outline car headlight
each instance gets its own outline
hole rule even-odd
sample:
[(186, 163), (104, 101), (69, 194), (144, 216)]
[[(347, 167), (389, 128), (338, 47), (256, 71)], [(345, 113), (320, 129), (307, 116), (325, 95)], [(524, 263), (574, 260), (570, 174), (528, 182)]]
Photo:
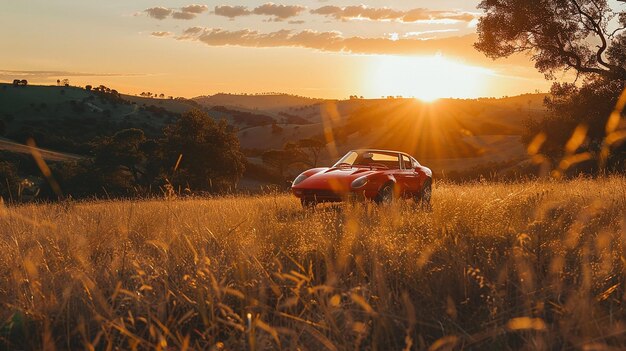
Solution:
[(363, 176), (356, 179), (351, 183), (351, 187), (354, 188), (358, 188), (362, 187), (368, 183), (368, 179), (367, 176)]
[(296, 177), (292, 184), (292, 186), (296, 185), (300, 183), (309, 177), (303, 174), (300, 174), (300, 175)]

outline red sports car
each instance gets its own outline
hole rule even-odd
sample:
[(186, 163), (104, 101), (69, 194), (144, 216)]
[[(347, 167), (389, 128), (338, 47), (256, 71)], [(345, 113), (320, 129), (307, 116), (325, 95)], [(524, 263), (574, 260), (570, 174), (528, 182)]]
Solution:
[(372, 200), (378, 203), (388, 202), (396, 198), (412, 198), (426, 206), (430, 206), (432, 177), (432, 171), (428, 168), (421, 165), (412, 157), (405, 153), (396, 151), (364, 149), (350, 151), (330, 168), (316, 168), (305, 171), (293, 180), (291, 189), (294, 195), (301, 199), (302, 205), (306, 207), (315, 205), (322, 202), (338, 202), (350, 198), (358, 198)]

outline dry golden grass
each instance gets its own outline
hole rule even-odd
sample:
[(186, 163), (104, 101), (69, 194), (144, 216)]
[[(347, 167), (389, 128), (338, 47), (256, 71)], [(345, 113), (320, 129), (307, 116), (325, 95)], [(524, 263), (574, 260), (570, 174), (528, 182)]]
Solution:
[(514, 183), (436, 184), (432, 212), (423, 212), (409, 201), (387, 206), (360, 203), (321, 207), (314, 211), (303, 211), (295, 199), (287, 195), (181, 200), (67, 203), (0, 208), (0, 349), (232, 349), (341, 350), (364, 349), (529, 349), (626, 347), (626, 311), (624, 307), (626, 288), (626, 178), (612, 177), (595, 180), (547, 181)]

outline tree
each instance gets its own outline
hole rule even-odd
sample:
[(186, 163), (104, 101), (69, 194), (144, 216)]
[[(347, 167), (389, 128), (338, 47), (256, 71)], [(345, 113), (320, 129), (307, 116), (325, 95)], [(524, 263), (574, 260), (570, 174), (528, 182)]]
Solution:
[[(538, 121), (530, 121), (523, 139), (528, 143), (541, 132), (547, 137), (542, 147), (543, 153), (556, 159), (563, 157), (568, 151), (565, 147), (573, 132), (579, 125), (586, 130), (586, 142), (578, 146), (579, 151), (588, 151), (595, 155), (599, 154), (605, 146), (610, 147), (615, 157), (622, 152), (623, 147), (617, 142), (610, 145), (604, 144), (607, 133), (606, 125), (619, 96), (625, 87), (625, 82), (621, 80), (611, 80), (600, 77), (591, 77), (585, 80), (584, 84), (580, 87), (572, 83), (555, 83), (550, 96), (546, 98), (545, 104), (550, 112), (548, 118)], [(613, 158), (612, 163), (621, 161)]]
[(90, 91), (91, 91), (93, 87), (91, 86), (93, 85), (86, 85), (85, 88), (85, 90)]
[(302, 161), (302, 155), (297, 148), (287, 146), (285, 149), (281, 150), (276, 149), (272, 150), (265, 151), (261, 156), (263, 163), (275, 169), (280, 176), (283, 181), (285, 178), (285, 172), (291, 165)]
[(60, 86), (61, 84), (61, 83), (60, 79), (57, 79), (56, 83), (57, 81), (57, 86)]
[[(143, 130), (132, 128), (119, 131), (111, 137), (104, 138), (96, 143), (94, 164), (97, 169), (101, 170), (103, 174), (108, 175), (116, 174), (116, 178), (123, 178), (117, 174), (120, 168), (128, 172), (132, 177), (133, 185), (140, 185), (140, 175), (144, 172), (140, 169), (140, 165), (146, 160), (141, 146), (146, 140)], [(128, 182), (123, 182), (126, 184), (115, 184), (119, 188), (129, 187)]]
[[(508, 0), (483, 0), (478, 6), (487, 13), (479, 19), (478, 28), (479, 38), (474, 47), (494, 59), (507, 57), (516, 53), (530, 53), (537, 70), (545, 75), (547, 79), (554, 79), (557, 72), (572, 70), (576, 72), (577, 78), (582, 77), (582, 85), (555, 82), (545, 103), (550, 112), (548, 117), (540, 121), (531, 121), (524, 141), (531, 142), (538, 134), (547, 137), (542, 147), (542, 152), (555, 159), (577, 151), (588, 151), (600, 160), (606, 157), (601, 155), (611, 147), (619, 157), (623, 154), (618, 143), (611, 139), (616, 137), (615, 129), (618, 123), (607, 126), (607, 122), (625, 85), (626, 75), (626, 14), (615, 11), (606, 0), (534, 0), (530, 1)], [(565, 146), (575, 131), (583, 138), (577, 143)]]
[(175, 124), (166, 127), (164, 131), (163, 153), (166, 157), (166, 164), (171, 165), (172, 169), (177, 165), (176, 170), (167, 173), (173, 173), (172, 182), (184, 187), (189, 186), (193, 189), (217, 191), (235, 185), (243, 174), (245, 163), (245, 156), (241, 153), (238, 139), (234, 130), (223, 120), (216, 122), (204, 111), (197, 109), (192, 109), (179, 117)]
[(25, 86), (29, 85), (28, 84), (28, 81), (24, 79), (20, 81), (20, 85)]
[(298, 147), (303, 149), (310, 154), (311, 158), (311, 166), (316, 167), (317, 165), (318, 159), (321, 152), (325, 147), (325, 143), (319, 139), (313, 138), (306, 139), (302, 139), (297, 142)]
[[(525, 52), (530, 53), (537, 69), (549, 78), (553, 78), (556, 71), (572, 69), (581, 74), (596, 74), (606, 78), (622, 80), (626, 79), (626, 37), (623, 32), (626, 27), (626, 14), (615, 12), (608, 4), (606, 0), (534, 0), (530, 1), (508, 0), (484, 0), (477, 6), (487, 14), (479, 19), (478, 28), (479, 39), (474, 47), (493, 59), (507, 57), (516, 53)], [(617, 18), (618, 25), (611, 23)]]
[(68, 87), (69, 87), (70, 82), (69, 79), (63, 79), (61, 82), (63, 86)]

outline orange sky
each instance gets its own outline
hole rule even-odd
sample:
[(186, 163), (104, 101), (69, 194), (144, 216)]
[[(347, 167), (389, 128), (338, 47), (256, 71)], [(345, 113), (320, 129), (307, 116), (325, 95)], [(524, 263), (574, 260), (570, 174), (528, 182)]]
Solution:
[(69, 78), (73, 85), (104, 84), (126, 93), (137, 94), (144, 91), (188, 97), (226, 92), (238, 93), (281, 92), (314, 97), (341, 98), (356, 94), (371, 97), (392, 95), (413, 96), (427, 100), (442, 97), (470, 97), (515, 95), (536, 90), (547, 91), (550, 85), (524, 56), (495, 62), (472, 49), (476, 36), (477, 2), (454, 0), (424, 1), (361, 1), (327, 0), (286, 1), (279, 3), (244, 0), (226, 5), (218, 2), (193, 3), (174, 0), (158, 2), (150, 0), (96, 2), (61, 0), (21, 0), (5, 3), (0, 14), (0, 81), (11, 81), (15, 78), (25, 78), (34, 83), (54, 83), (58, 79)]

